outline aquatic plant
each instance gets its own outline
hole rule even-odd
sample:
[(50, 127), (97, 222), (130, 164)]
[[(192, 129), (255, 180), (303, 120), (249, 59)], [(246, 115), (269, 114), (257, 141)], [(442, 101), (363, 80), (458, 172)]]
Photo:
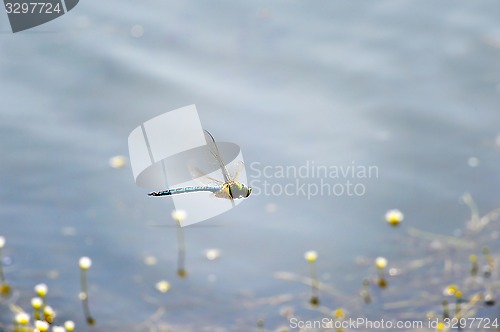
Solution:
[(27, 327), (30, 321), (30, 316), (26, 313), (24, 311), (20, 311), (15, 315), (14, 320), (14, 331), (17, 332), (22, 332), (27, 331)]
[(172, 219), (176, 222), (177, 229), (178, 251), (178, 262), (177, 275), (181, 278), (187, 278), (187, 272), (185, 268), (185, 253), (186, 249), (185, 244), (183, 227), (181, 227), (181, 223), (186, 219), (186, 212), (182, 210), (174, 210), (171, 215)]
[(92, 263), (91, 259), (87, 257), (80, 257), (79, 264), (81, 272), (81, 292), (79, 293), (79, 297), (82, 302), (83, 309), (86, 320), (89, 325), (95, 325), (95, 320), (92, 316), (90, 312), (89, 304), (88, 299), (87, 276), (87, 270), (91, 267)]
[(319, 305), (318, 282), (315, 267), (314, 265), (317, 259), (317, 252), (315, 251), (307, 251), (304, 255), (304, 257), (309, 264), (310, 265), (311, 281), (311, 291), (310, 304), (314, 306), (315, 306)]
[(377, 257), (375, 260), (375, 265), (377, 270), (378, 276), (377, 284), (378, 284), (380, 288), (384, 288), (387, 287), (387, 281), (385, 277), (385, 273), (384, 271), (387, 266), (388, 262), (386, 258), (384, 257)]
[[(308, 251), (303, 255), (310, 268), (309, 274), (302, 275), (291, 272), (276, 272), (275, 277), (280, 280), (296, 282), (312, 288), (299, 287), (299, 293), (287, 292), (263, 298), (256, 296), (245, 302), (245, 308), (254, 309), (260, 306), (268, 306), (271, 314), (275, 309), (277, 317), (263, 316), (261, 311), (250, 319), (247, 326), (255, 330), (256, 317), (265, 317), (266, 328), (263, 322), (257, 323), (257, 329), (280, 331), (286, 331), (289, 319), (315, 316), (339, 323), (353, 317), (380, 315), (380, 310), (400, 320), (431, 320), (436, 322), (432, 329), (423, 327), (420, 331), (448, 331), (444, 320), (476, 317), (481, 314), (481, 308), (495, 306), (500, 287), (498, 265), (499, 257), (497, 236), (500, 217), (500, 208), (482, 216), (478, 216), (473, 212), (464, 229), (455, 232), (453, 236), (436, 234), (414, 228), (406, 224), (389, 234), (398, 240), (397, 250), (408, 249), (409, 255), (404, 255), (399, 258), (390, 257), (390, 262), (378, 252), (356, 259), (357, 264), (363, 266), (357, 275), (352, 274), (347, 277), (361, 285), (360, 295), (335, 288), (328, 272), (317, 276), (316, 266), (318, 255), (316, 251)], [(59, 311), (52, 309), (51, 293), (45, 284), (38, 284), (35, 288), (36, 297), (32, 300), (33, 311), (26, 311), (12, 303), (16, 297), (0, 298), (0, 304), (8, 306), (13, 314), (7, 330), (17, 332), (33, 332), (36, 324), (39, 332), (47, 325), (53, 332), (74, 331), (74, 323), (69, 321), (61, 325)], [(146, 321), (130, 327), (130, 331), (157, 330), (164, 329), (177, 330), (165, 322), (170, 310), (165, 309), (169, 296), (159, 296), (156, 303), (157, 309)], [(82, 258), (80, 262), (82, 290), (80, 294), (86, 318), (90, 325), (94, 320), (90, 314), (88, 300), (87, 275), (92, 262)], [(186, 215), (172, 214), (178, 228), (178, 273), (184, 271), (185, 249), (183, 234), (179, 236), (180, 223)], [(151, 287), (161, 294), (177, 286), (162, 279)], [(204, 250), (204, 257), (209, 261), (217, 259), (220, 254), (218, 249)], [(342, 271), (335, 270), (335, 276), (344, 277)], [(149, 259), (150, 265), (156, 264), (156, 260)], [(334, 327), (335, 331), (340, 332), (342, 328)], [(321, 304), (318, 298), (321, 290)], [(169, 302), (167, 308), (174, 307)]]
[(41, 312), (43, 305), (43, 300), (39, 297), (35, 297), (31, 299), (31, 304), (33, 308), (34, 312), (34, 319), (36, 320), (40, 320), (41, 318)]
[(5, 237), (1, 236), (0, 237), (0, 296), (7, 297), (11, 294), (11, 288), (9, 284), (7, 283), (3, 270), (3, 255), (2, 251), (4, 247), (6, 242)]
[(36, 320), (35, 323), (35, 331), (44, 332), (48, 331), (49, 327), (49, 325), (46, 321)]

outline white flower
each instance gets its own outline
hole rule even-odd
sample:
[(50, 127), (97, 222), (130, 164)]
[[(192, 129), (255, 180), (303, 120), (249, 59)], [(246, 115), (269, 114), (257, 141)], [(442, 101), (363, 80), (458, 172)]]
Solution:
[(317, 253), (318, 252), (310, 250), (312, 251), (308, 251), (304, 254), (304, 258), (309, 262), (315, 262), (317, 258)]
[(112, 157), (109, 161), (109, 165), (113, 168), (117, 169), (119, 168), (123, 168), (126, 164), (126, 159), (125, 157), (121, 155), (119, 155)]
[(155, 286), (158, 291), (162, 293), (166, 293), (170, 288), (170, 283), (168, 281), (164, 280), (160, 281), (159, 281)]
[(206, 254), (206, 258), (211, 261), (215, 260), (220, 257), (220, 250), (216, 249), (211, 249), (207, 250), (205, 254)]
[(388, 211), (387, 211), (385, 215), (385, 219), (390, 225), (394, 225), (394, 226), (399, 224), (403, 221), (404, 217), (403, 213), (399, 210), (397, 209), (393, 209)]
[(79, 261), (80, 268), (83, 270), (87, 270), (91, 267), (92, 263), (91, 259), (88, 257), (81, 257)]
[(21, 313), (16, 314), (15, 319), (15, 321), (19, 324), (23, 325), (27, 325), (29, 323), (30, 317), (27, 313), (23, 312), (19, 312)]
[(33, 308), (38, 310), (39, 309), (42, 307), (43, 303), (42, 299), (38, 297), (35, 297), (31, 299), (31, 303)]
[(55, 313), (51, 306), (48, 306), (48, 305), (44, 307), (43, 311), (45, 316), (48, 316), (55, 317)]
[(383, 269), (387, 266), (388, 262), (386, 258), (382, 257), (377, 257), (375, 261), (375, 264), (378, 269)]
[(47, 331), (48, 331), (49, 327), (49, 324), (47, 322), (39, 320), (38, 319), (35, 323), (35, 328), (42, 332)]
[(47, 294), (48, 290), (48, 288), (46, 284), (40, 283), (42, 284), (37, 284), (34, 288), (34, 289), (38, 296), (43, 297)]
[(187, 215), (185, 211), (183, 210), (174, 210), (171, 215), (172, 218), (176, 221), (180, 223), (186, 219)]
[(75, 325), (73, 321), (69, 320), (64, 323), (64, 328), (68, 331), (73, 331), (75, 327)]

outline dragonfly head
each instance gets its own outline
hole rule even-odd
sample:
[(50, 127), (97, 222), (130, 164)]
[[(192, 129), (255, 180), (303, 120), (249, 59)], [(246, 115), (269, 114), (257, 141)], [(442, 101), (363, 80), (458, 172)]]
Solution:
[(252, 190), (251, 188), (245, 185), (238, 182), (237, 182), (230, 184), (228, 187), (229, 194), (231, 198), (236, 199), (242, 198), (246, 198), (251, 194)]

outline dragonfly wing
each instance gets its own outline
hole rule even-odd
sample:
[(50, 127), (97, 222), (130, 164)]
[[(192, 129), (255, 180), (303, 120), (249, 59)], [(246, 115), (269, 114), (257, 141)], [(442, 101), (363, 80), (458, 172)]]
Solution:
[[(198, 182), (202, 185), (206, 185), (208, 183), (206, 182), (210, 182), (214, 185), (222, 185), (224, 182), (214, 178), (207, 175), (198, 168), (193, 166), (189, 166), (189, 171), (192, 177)], [(205, 182), (203, 180), (209, 180)]]
[(239, 177), (241, 174), (241, 173), (245, 168), (244, 164), (241, 160), (235, 164), (233, 168), (232, 166), (231, 168), (230, 174), (234, 174), (233, 175), (232, 177), (233, 181), (238, 181)]
[(212, 154), (219, 164), (220, 167), (224, 177), (224, 179), (226, 183), (230, 182), (231, 179), (225, 164), (222, 159), (218, 148), (214, 138), (211, 134), (211, 133), (206, 130), (205, 129), (205, 133), (208, 134), (209, 138), (207, 141), (210, 148), (210, 150)]

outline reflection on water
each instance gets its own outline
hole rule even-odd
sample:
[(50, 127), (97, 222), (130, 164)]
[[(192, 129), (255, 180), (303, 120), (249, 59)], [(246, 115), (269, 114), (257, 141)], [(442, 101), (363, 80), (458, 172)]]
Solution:
[[(2, 258), (4, 275), (13, 293), (0, 301), (2, 327), (13, 324), (12, 304), (30, 311), (34, 284), (48, 284), (47, 302), (55, 309), (57, 325), (72, 319), (81, 331), (87, 326), (81, 309), (78, 260), (82, 255), (93, 258), (88, 275), (89, 306), (96, 321), (95, 331), (169, 326), (174, 331), (197, 331), (217, 326), (228, 331), (258, 330), (259, 320), (266, 331), (289, 325), (289, 317), (312, 320), (324, 317), (342, 319), (351, 317), (421, 319), (431, 311), (439, 318), (445, 310), (454, 315), (458, 301), (463, 313), (476, 309), (478, 316), (498, 317), (498, 305), (487, 306), (486, 293), (498, 298), (498, 262), (486, 277), (485, 266), (491, 265), (483, 250), (486, 245), (494, 262), (498, 261), (498, 221), (494, 217), (478, 231), (462, 227), (469, 206), (459, 201), (464, 192), (470, 192), (478, 205), (471, 221), (497, 208), (499, 149), (498, 76), (498, 2), (439, 4), (423, 7), (418, 1), (366, 3), (361, 9), (350, 3), (332, 2), (325, 4), (220, 3), (216, 6), (171, 1), (127, 3), (111, 0), (106, 5), (117, 10), (103, 10), (100, 2), (87, 0), (61, 18), (27, 33), (0, 35), (1, 163), (1, 234), (6, 240)], [(241, 205), (199, 227), (185, 228), (187, 278), (177, 277), (177, 228), (170, 216), (173, 207), (168, 200), (152, 200), (134, 185), (130, 167), (109, 168), (109, 157), (126, 153), (128, 133), (145, 119), (196, 102), (202, 122), (221, 141), (236, 142), (245, 152), (246, 162), (267, 166), (300, 166), (311, 160), (317, 165), (348, 165), (377, 166), (379, 176), (362, 182), (367, 192), (362, 196), (347, 196), (253, 195)], [(311, 249), (319, 253), (315, 266), (319, 305), (310, 307), (310, 268), (303, 255)], [(384, 212), (397, 206), (406, 217), (395, 230), (384, 224)], [(380, 272), (373, 263), (378, 256), (389, 261), (383, 272), (388, 287), (379, 288)], [(206, 260), (206, 249), (215, 247), (222, 252), (218, 260)], [(455, 284), (463, 296), (443, 295), (443, 288)], [(268, 179), (273, 186), (287, 185), (286, 179)], [(477, 256), (477, 273), (472, 275), (471, 255)], [(156, 284), (168, 281), (168, 291), (160, 292)], [(0, 22), (0, 29), (8, 30), (6, 15)], [(146, 257), (155, 257), (156, 264), (144, 264)], [(305, 184), (321, 180), (305, 178)]]

